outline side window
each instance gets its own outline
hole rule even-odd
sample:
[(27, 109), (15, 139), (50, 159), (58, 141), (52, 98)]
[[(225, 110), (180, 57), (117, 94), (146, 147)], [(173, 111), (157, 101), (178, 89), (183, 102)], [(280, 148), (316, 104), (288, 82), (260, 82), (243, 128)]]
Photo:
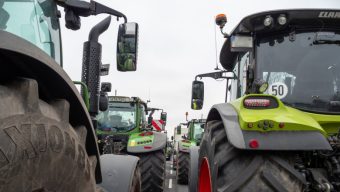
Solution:
[(248, 52), (241, 57), (240, 62), (240, 72), (238, 76), (240, 80), (240, 96), (243, 96), (245, 93), (247, 86), (247, 71), (250, 61), (250, 53)]
[(145, 108), (142, 104), (140, 107), (141, 111), (141, 119), (140, 120), (142, 125), (146, 123), (146, 117)]
[(246, 90), (247, 84), (246, 80), (247, 78), (247, 69), (250, 63), (250, 54), (251, 53), (247, 52), (243, 54), (239, 54), (239, 56), (235, 61), (236, 63), (233, 72), (236, 74), (237, 78), (238, 79), (231, 80), (231, 85), (230, 96), (231, 100), (237, 99), (238, 98), (244, 95)]

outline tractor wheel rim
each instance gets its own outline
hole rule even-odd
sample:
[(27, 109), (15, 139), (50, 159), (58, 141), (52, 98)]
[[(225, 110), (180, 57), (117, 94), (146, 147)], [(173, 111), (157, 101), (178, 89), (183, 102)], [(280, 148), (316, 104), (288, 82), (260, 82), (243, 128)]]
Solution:
[(209, 166), (208, 159), (205, 157), (204, 157), (201, 164), (200, 168), (199, 183), (199, 192), (210, 192), (212, 191), (211, 180), (210, 168)]

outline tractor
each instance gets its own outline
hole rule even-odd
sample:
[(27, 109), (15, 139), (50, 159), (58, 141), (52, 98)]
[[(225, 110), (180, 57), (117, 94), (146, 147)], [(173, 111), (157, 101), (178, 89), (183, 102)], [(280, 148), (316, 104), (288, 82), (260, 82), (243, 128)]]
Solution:
[(179, 143), (188, 132), (187, 125), (187, 123), (181, 123), (175, 127), (174, 130), (174, 134), (171, 139), (173, 142), (173, 161), (172, 166), (173, 170), (176, 170), (177, 168), (177, 164), (179, 148)]
[[(70, 192), (117, 191), (140, 191), (140, 172), (138, 167), (139, 159), (133, 156), (107, 155), (99, 156), (94, 124), (99, 108), (105, 108), (105, 95), (99, 91), (100, 77), (108, 72), (108, 66), (101, 65), (101, 45), (98, 41), (99, 36), (110, 26), (111, 16), (124, 19), (124, 23), (119, 26), (117, 49), (117, 66), (120, 71), (136, 71), (138, 23), (128, 23), (125, 15), (113, 9), (94, 1), (87, 2), (75, 0), (26, 0), (20, 1), (0, 0), (0, 60), (3, 67), (0, 73), (0, 142), (0, 191), (14, 192), (21, 191), (61, 191)], [(83, 48), (82, 81), (73, 82), (63, 69), (62, 55), (71, 53), (63, 53), (61, 43), (61, 30), (59, 22), (61, 14), (57, 6), (64, 8), (66, 28), (77, 31), (81, 26), (81, 18), (104, 13), (110, 16), (93, 27)], [(81, 84), (82, 88), (81, 95), (74, 83)]]
[[(279, 10), (262, 12), (245, 17), (229, 35), (223, 30), (228, 18), (223, 14), (216, 16), (216, 23), (220, 28), (223, 35), (226, 39), (222, 47), (220, 55), (220, 62), (224, 69), (232, 75), (228, 88), (230, 99), (225, 103), (213, 105), (208, 113), (205, 129), (199, 150), (193, 151), (192, 158), (197, 160), (190, 166), (198, 168), (197, 177), (194, 187), (190, 191), (208, 192), (229, 191), (340, 191), (340, 155), (338, 151), (340, 147), (339, 131), (340, 127), (340, 27), (340, 10), (305, 9)], [(202, 81), (195, 80), (193, 84), (191, 105), (194, 110), (202, 109), (204, 98), (204, 85)]]
[[(141, 181), (142, 191), (149, 192), (163, 191), (165, 176), (165, 170), (166, 162), (165, 151), (167, 139), (166, 134), (164, 133), (153, 131), (151, 125), (153, 111), (148, 115), (149, 122), (147, 122), (146, 117), (147, 112), (149, 111), (146, 102), (137, 97), (109, 96), (108, 99), (108, 109), (99, 113), (97, 116), (97, 132), (100, 149), (103, 154), (127, 154), (139, 157), (140, 158), (139, 167), (140, 167), (142, 180)], [(162, 120), (166, 121), (166, 116), (162, 115)]]
[(187, 127), (188, 133), (181, 138), (183, 139), (178, 142), (177, 164), (177, 182), (180, 184), (188, 184), (188, 179), (190, 171), (190, 166), (189, 168), (190, 162), (190, 156), (189, 151), (190, 147), (195, 146), (199, 146), (204, 130), (205, 119), (193, 119), (187, 123)]

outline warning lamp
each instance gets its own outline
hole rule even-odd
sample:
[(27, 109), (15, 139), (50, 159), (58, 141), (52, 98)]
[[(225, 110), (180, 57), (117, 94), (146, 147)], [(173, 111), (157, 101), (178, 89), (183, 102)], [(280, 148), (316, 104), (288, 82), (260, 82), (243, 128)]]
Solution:
[(153, 132), (149, 132), (151, 131), (148, 132), (144, 132), (138, 135), (141, 136), (149, 136), (153, 135)]
[(259, 142), (255, 139), (251, 139), (249, 142), (249, 147), (255, 149), (259, 147)]
[(285, 124), (282, 122), (280, 123), (279, 124), (279, 128), (284, 128)]
[(215, 17), (215, 21), (217, 25), (221, 28), (223, 28), (227, 22), (227, 18), (225, 14), (219, 14)]
[(270, 105), (270, 100), (268, 99), (258, 99), (253, 98), (249, 99), (245, 99), (244, 102), (244, 106), (247, 107), (269, 107)]

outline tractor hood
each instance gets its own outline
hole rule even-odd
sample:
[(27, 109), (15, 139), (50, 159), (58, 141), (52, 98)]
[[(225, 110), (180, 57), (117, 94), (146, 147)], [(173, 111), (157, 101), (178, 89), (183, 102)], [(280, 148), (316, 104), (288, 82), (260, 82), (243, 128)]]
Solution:
[(165, 148), (166, 144), (166, 134), (158, 132), (154, 132), (148, 131), (149, 132), (133, 133), (129, 138), (127, 150), (130, 153), (146, 153), (148, 152), (160, 150)]
[[(340, 115), (323, 115), (307, 113), (303, 111), (284, 105), (280, 100), (273, 96), (267, 95), (255, 94), (251, 94), (240, 98), (232, 102), (231, 103), (236, 110), (238, 114), (239, 118), (239, 123), (242, 130), (263, 132), (280, 131), (315, 131), (320, 132), (323, 136), (327, 137), (327, 131), (321, 126), (330, 123), (335, 125), (338, 130), (340, 127)], [(257, 102), (261, 102), (262, 101), (267, 101), (272, 102), (266, 107), (261, 106), (257, 107), (251, 105), (261, 105), (261, 103), (254, 103)]]
[(334, 116), (330, 117), (327, 115), (315, 115), (286, 106), (278, 99), (274, 96), (259, 94), (249, 94), (229, 103), (218, 104), (213, 106), (209, 113), (207, 122), (222, 119), (229, 142), (235, 147), (240, 149), (265, 150), (332, 150), (327, 138), (330, 134), (326, 130), (332, 130), (337, 133), (340, 123), (340, 116)]

